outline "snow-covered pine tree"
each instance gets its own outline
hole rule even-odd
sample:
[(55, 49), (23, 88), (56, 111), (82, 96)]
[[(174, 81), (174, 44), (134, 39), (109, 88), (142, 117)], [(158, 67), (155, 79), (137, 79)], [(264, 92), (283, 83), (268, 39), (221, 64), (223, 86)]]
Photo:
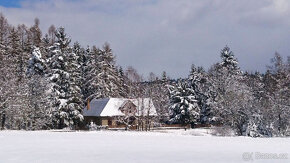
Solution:
[(162, 81), (167, 82), (169, 79), (167, 75), (166, 71), (163, 71), (161, 77), (162, 75), (161, 79)]
[(65, 31), (64, 27), (62, 27), (58, 28), (55, 32), (55, 35), (57, 39), (57, 43), (59, 44), (59, 47), (62, 52), (67, 52), (68, 48), (69, 50), (69, 45), (71, 41), (71, 40), (67, 35), (65, 32)]
[(49, 111), (50, 115), (52, 118), (53, 128), (59, 128), (60, 121), (59, 117), (60, 118), (58, 110), (62, 107), (62, 101), (65, 97), (65, 95), (61, 85), (61, 81), (64, 76), (65, 72), (64, 71), (64, 65), (63, 58), (60, 53), (61, 53), (59, 50), (58, 43), (55, 43), (54, 46), (50, 47), (49, 58), (48, 56), (47, 63), (48, 67), (47, 78), (48, 76), (50, 82), (49, 84), (49, 88), (48, 92), (51, 106)]
[(89, 57), (90, 49), (88, 48), (86, 49), (82, 47), (81, 46), (78, 42), (75, 42), (73, 46), (73, 53), (75, 53), (77, 57), (77, 64), (80, 66), (78, 71), (80, 80), (79, 82), (79, 86), (81, 90), (82, 102), (83, 107), (86, 103), (86, 94), (87, 96), (86, 90), (86, 86), (87, 72), (87, 68), (90, 67), (86, 64), (89, 64)]
[(250, 118), (248, 123), (246, 131), (246, 135), (252, 137), (262, 137), (262, 134), (260, 134), (259, 129), (259, 122), (261, 121), (259, 115), (253, 115), (252, 118)]
[(221, 56), (222, 62), (219, 64), (223, 67), (228, 68), (226, 69), (233, 71), (231, 72), (236, 71), (238, 71), (239, 70), (238, 63), (237, 59), (235, 58), (233, 53), (228, 46), (225, 46), (221, 51)]
[(49, 57), (47, 61), (49, 69), (48, 74), (50, 81), (50, 96), (52, 103), (52, 107), (51, 114), (53, 118), (54, 127), (61, 128), (67, 127), (72, 128), (77, 128), (81, 123), (83, 119), (82, 112), (83, 102), (81, 86), (82, 82), (82, 69), (81, 50), (79, 45), (75, 44), (74, 48), (69, 47), (70, 40), (67, 36), (63, 28), (62, 27), (57, 30), (55, 34), (57, 39), (55, 44), (50, 49)]
[(119, 79), (120, 79), (120, 83), (119, 94), (120, 97), (126, 97), (124, 98), (128, 97), (128, 89), (129, 89), (125, 82), (125, 78), (123, 68), (120, 66), (119, 68), (117, 67)]
[(54, 126), (54, 128), (63, 128), (69, 126), (70, 123), (67, 111), (66, 110), (68, 98), (68, 91), (70, 79), (69, 73), (67, 71), (68, 55), (70, 52), (69, 44), (70, 40), (66, 35), (64, 30), (65, 29), (61, 27), (56, 31), (55, 36), (56, 34), (57, 41), (54, 45), (49, 48), (49, 54), (47, 61), (48, 71), (47, 75), (50, 81), (50, 87), (49, 91), (51, 102), (51, 110), (50, 112)]
[(44, 75), (46, 67), (45, 62), (45, 61), (42, 57), (42, 55), (39, 48), (35, 47), (33, 47), (32, 55), (31, 56), (28, 62), (27, 73), (28, 76), (37, 75), (42, 75), (40, 76)]
[(120, 97), (122, 93), (121, 93), (124, 88), (123, 87), (121, 76), (119, 74), (118, 70), (115, 65), (115, 58), (112, 53), (112, 51), (109, 45), (105, 44), (103, 48), (104, 49), (99, 49), (94, 46), (91, 51), (90, 54), (88, 61), (86, 65), (86, 91), (85, 91), (87, 95), (86, 100), (90, 100), (94, 98), (118, 97)]
[(46, 68), (45, 61), (46, 60), (42, 59), (42, 55), (39, 48), (35, 47), (33, 47), (32, 55), (31, 56), (28, 62), (27, 72), (28, 82), (29, 89), (28, 96), (30, 107), (30, 113), (32, 113), (28, 116), (30, 120), (28, 127), (28, 129), (36, 130), (39, 129), (46, 129), (51, 127), (51, 118), (50, 120), (48, 109), (49, 111), (49, 101), (47, 97), (46, 91), (48, 87), (47, 86), (48, 83), (44, 75), (45, 75)]
[(210, 77), (216, 93), (216, 100), (214, 110), (215, 114), (223, 125), (227, 125), (231, 127), (235, 130), (238, 135), (242, 135), (245, 134), (245, 127), (247, 124), (249, 117), (249, 108), (251, 108), (252, 94), (250, 89), (243, 81), (243, 76), (238, 65), (238, 63), (234, 56), (233, 52), (227, 46), (221, 50), (221, 54), (222, 62), (214, 65), (209, 72)]
[(67, 95), (68, 100), (65, 109), (62, 109), (66, 112), (69, 124), (68, 126), (75, 129), (80, 126), (84, 118), (83, 118), (82, 114), (83, 104), (82, 100), (83, 100), (82, 96), (81, 85), (82, 80), (81, 75), (81, 65), (79, 62), (79, 54), (73, 52), (69, 54), (67, 62), (69, 62), (68, 63), (66, 67), (67, 71), (70, 75), (69, 74), (70, 77)]
[(170, 116), (170, 123), (176, 123), (185, 125), (190, 124), (194, 125), (199, 119), (200, 117), (200, 109), (197, 103), (196, 94), (193, 89), (190, 88), (186, 82), (182, 81), (179, 80), (176, 84), (177, 85), (170, 85), (168, 86), (170, 97), (170, 111), (171, 109)]
[(103, 48), (100, 52), (98, 58), (100, 71), (98, 75), (99, 83), (97, 90), (100, 92), (100, 97), (96, 97), (98, 98), (103, 97), (120, 97), (120, 89), (122, 89), (122, 85), (123, 86), (117, 69), (115, 65), (115, 58), (109, 45), (109, 44), (106, 43), (103, 47)]
[(89, 97), (91, 93), (90, 92), (91, 89), (89, 87), (91, 86), (90, 83), (91, 82), (95, 80), (88, 81), (92, 78), (91, 70), (93, 66), (92, 67), (93, 60), (94, 62), (92, 55), (91, 55), (92, 53), (90, 47), (88, 46), (85, 50), (82, 57), (81, 57), (83, 61), (82, 62), (82, 88), (82, 92), (84, 104), (86, 104), (87, 103), (89, 99), (88, 97)]
[(254, 137), (271, 137), (272, 135), (272, 133), (266, 128), (264, 120), (263, 115), (262, 115), (258, 113), (255, 113), (251, 115), (248, 122), (245, 135), (247, 136)]
[(202, 67), (200, 67), (196, 68), (195, 65), (192, 65), (190, 74), (188, 78), (189, 84), (194, 91), (196, 95), (197, 102), (199, 106), (200, 110), (200, 123), (205, 124), (209, 124), (213, 119), (213, 115), (211, 107), (212, 107), (214, 100), (214, 95), (211, 84), (206, 73)]
[(98, 62), (98, 53), (100, 53), (100, 49), (97, 49), (96, 46), (93, 46), (92, 49), (87, 48), (85, 57), (86, 59), (83, 66), (84, 71), (83, 72), (84, 80), (83, 93), (85, 101), (88, 102), (91, 100), (96, 97), (99, 97), (100, 95), (97, 89), (98, 85), (98, 75), (100, 71), (100, 70)]

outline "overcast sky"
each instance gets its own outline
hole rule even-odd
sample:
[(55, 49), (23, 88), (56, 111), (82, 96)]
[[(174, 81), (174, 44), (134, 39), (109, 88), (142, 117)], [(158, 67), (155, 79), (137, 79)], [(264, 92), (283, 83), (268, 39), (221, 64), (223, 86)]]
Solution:
[(117, 58), (117, 64), (126, 67), (131, 65), (146, 77), (151, 71), (159, 75), (164, 69), (173, 78), (188, 76), (191, 64), (195, 64), (207, 68), (212, 64), (220, 61), (220, 51), (226, 44), (230, 47), (239, 61), (242, 70), (257, 71), (263, 71), (276, 51), (286, 58), (290, 52), (290, 0), (37, 0), (0, 0), (0, 10), (8, 19), (10, 23), (32, 25), (35, 17), (39, 18), (43, 32), (46, 32), (50, 25), (63, 26), (74, 41), (78, 40), (83, 45), (96, 45), (100, 47), (106, 42), (110, 43)]

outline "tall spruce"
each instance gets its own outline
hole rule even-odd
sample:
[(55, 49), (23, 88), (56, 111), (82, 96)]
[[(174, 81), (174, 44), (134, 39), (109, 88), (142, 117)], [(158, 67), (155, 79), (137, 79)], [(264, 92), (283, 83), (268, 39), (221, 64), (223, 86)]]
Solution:
[(100, 52), (98, 58), (100, 71), (98, 75), (99, 79), (99, 84), (97, 89), (100, 94), (100, 96), (96, 98), (105, 97), (120, 97), (120, 95), (122, 87), (122, 82), (120, 78), (120, 76), (117, 69), (115, 65), (115, 57), (112, 52), (112, 50), (109, 45), (109, 44), (106, 43), (103, 47), (103, 48)]
[(52, 118), (54, 126), (58, 128), (63, 128), (69, 126), (71, 123), (69, 116), (68, 110), (67, 110), (68, 92), (70, 76), (67, 70), (68, 59), (68, 55), (70, 51), (69, 45), (70, 39), (66, 35), (64, 28), (60, 27), (55, 33), (57, 41), (54, 45), (49, 48), (49, 55), (47, 60), (48, 70), (48, 77), (50, 81), (50, 90), (49, 90), (52, 107), (50, 113), (53, 118)]
[(29, 129), (35, 130), (40, 129), (47, 129), (52, 127), (51, 124), (51, 119), (48, 111), (50, 106), (49, 103), (50, 101), (48, 100), (46, 91), (48, 87), (47, 86), (48, 82), (45, 77), (45, 73), (46, 69), (45, 61), (42, 57), (42, 55), (39, 48), (33, 46), (33, 50), (30, 58), (28, 62), (27, 72), (26, 72), (28, 79), (29, 92), (28, 100), (29, 98), (30, 110), (30, 115), (28, 116), (30, 119)]
[(219, 123), (223, 124), (223, 125), (232, 127), (236, 132), (237, 135), (244, 135), (246, 131), (246, 127), (249, 119), (249, 110), (251, 109), (252, 93), (250, 89), (243, 81), (243, 76), (241, 71), (238, 65), (238, 61), (235, 58), (233, 52), (227, 46), (221, 50), (221, 57), (222, 61), (219, 63), (214, 65), (209, 72), (216, 94), (214, 111), (219, 119)]
[(213, 118), (213, 113), (212, 109), (214, 100), (214, 92), (211, 84), (209, 80), (208, 76), (202, 67), (195, 67), (195, 65), (192, 65), (190, 74), (188, 79), (189, 83), (189, 84), (194, 91), (195, 93), (196, 98), (198, 102), (197, 103), (200, 109), (200, 119), (199, 121), (203, 124), (208, 124), (212, 122), (214, 117)]
[(67, 104), (65, 111), (66, 111), (69, 123), (69, 127), (76, 129), (76, 128), (80, 126), (84, 118), (82, 117), (83, 102), (81, 86), (82, 79), (81, 76), (81, 65), (79, 62), (79, 57), (80, 59), (79, 53), (72, 52), (68, 54), (67, 67), (66, 66), (67, 71), (69, 74), (69, 83), (67, 95), (68, 100), (66, 106)]
[(197, 123), (200, 117), (200, 110), (196, 96), (196, 92), (192, 89), (190, 87), (186, 82), (182, 81), (178, 81), (175, 85), (168, 85), (170, 97), (170, 110), (171, 108), (170, 117), (170, 122), (172, 123), (176, 123), (184, 125), (191, 124), (193, 125)]
[(119, 97), (123, 96), (122, 93), (124, 94), (124, 85), (122, 81), (122, 77), (118, 71), (117, 67), (115, 65), (115, 58), (109, 45), (110, 44), (104, 44), (103, 49), (99, 49), (94, 46), (90, 52), (89, 60), (86, 64), (87, 68), (86, 69), (87, 74), (86, 79), (86, 100), (89, 100), (95, 98)]

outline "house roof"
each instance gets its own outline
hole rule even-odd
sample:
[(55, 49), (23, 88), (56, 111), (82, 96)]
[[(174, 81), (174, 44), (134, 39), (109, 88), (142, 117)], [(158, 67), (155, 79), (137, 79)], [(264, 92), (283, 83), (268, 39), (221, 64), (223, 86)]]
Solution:
[(94, 99), (89, 103), (90, 109), (86, 109), (88, 108), (86, 106), (83, 112), (83, 115), (86, 116), (100, 116), (101, 113), (109, 101), (111, 99), (107, 98), (103, 98), (105, 99)]
[(90, 108), (85, 107), (83, 111), (83, 115), (86, 116), (120, 116), (125, 115), (119, 109), (126, 101), (130, 100), (133, 104), (137, 106), (137, 115), (147, 115), (148, 111), (151, 116), (157, 115), (156, 110), (151, 99), (149, 98), (130, 99), (122, 98), (105, 98), (103, 99), (93, 99), (90, 103)]

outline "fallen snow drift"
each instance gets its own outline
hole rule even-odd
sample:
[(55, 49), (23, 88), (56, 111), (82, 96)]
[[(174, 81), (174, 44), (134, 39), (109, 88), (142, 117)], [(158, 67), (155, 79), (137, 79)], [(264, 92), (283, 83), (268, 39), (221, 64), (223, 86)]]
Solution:
[(192, 131), (187, 131), (182, 135), (182, 131), (178, 132), (163, 133), (157, 132), (132, 132), (110, 131), (78, 132), (63, 132), (41, 131), (0, 131), (0, 162), (10, 163), (11, 162), (51, 162), (55, 163), (60, 162), (80, 162), (85, 163), (94, 162), (116, 162), (120, 163), (125, 162), (188, 162), (245, 162), (242, 157), (244, 152), (279, 153), (288, 153), (288, 159), (272, 160), (271, 159), (265, 160), (253, 160), (256, 162), (290, 162), (290, 138), (260, 138), (238, 137), (193, 136), (189, 134)]

